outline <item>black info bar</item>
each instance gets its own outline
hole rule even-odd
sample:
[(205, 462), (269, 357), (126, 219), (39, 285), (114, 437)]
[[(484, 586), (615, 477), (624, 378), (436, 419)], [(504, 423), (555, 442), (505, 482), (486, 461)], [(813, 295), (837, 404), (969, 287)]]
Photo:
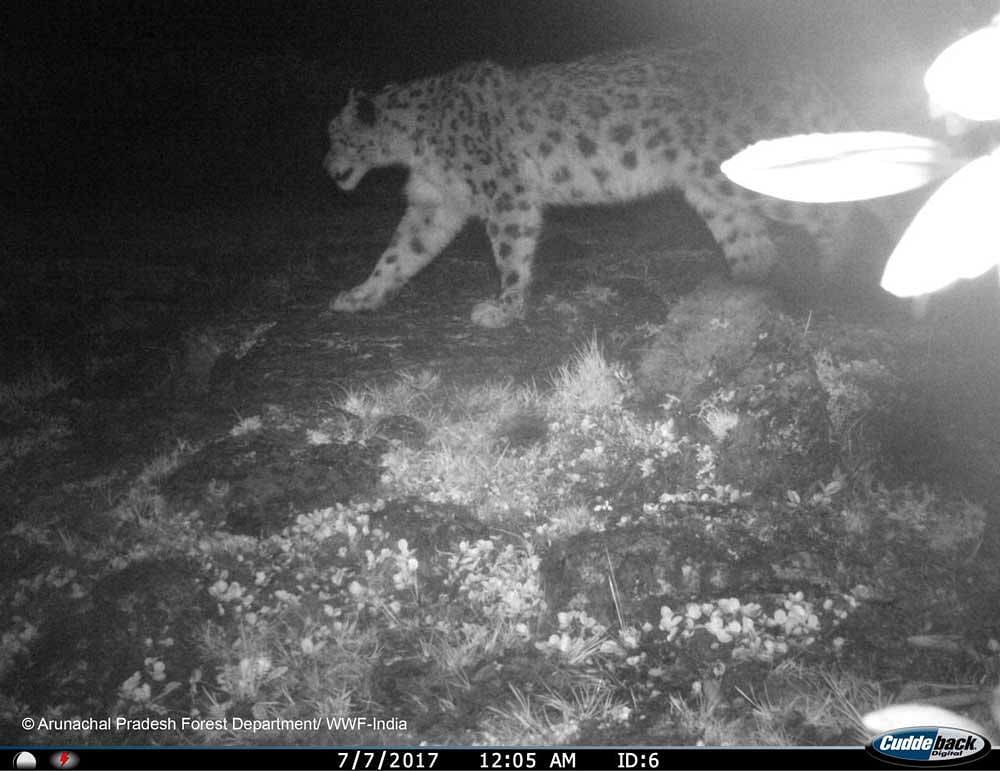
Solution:
[[(652, 771), (659, 769), (808, 769), (812, 770), (886, 768), (892, 766), (866, 752), (863, 747), (760, 748), (756, 747), (573, 747), (203, 747), (57, 747), (22, 746), (0, 748), (0, 768), (17, 769), (180, 769), (187, 771), (198, 769), (314, 769), (364, 771), (531, 771), (537, 769), (556, 769)], [(970, 763), (964, 768), (997, 768), (995, 751)]]

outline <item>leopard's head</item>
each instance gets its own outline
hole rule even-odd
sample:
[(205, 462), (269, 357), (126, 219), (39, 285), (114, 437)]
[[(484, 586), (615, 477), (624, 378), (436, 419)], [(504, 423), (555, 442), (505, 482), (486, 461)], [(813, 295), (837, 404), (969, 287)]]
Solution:
[(346, 191), (353, 190), (368, 171), (383, 162), (383, 151), (376, 105), (367, 94), (351, 89), (347, 104), (330, 122), (328, 129), (330, 148), (324, 159), (324, 167), (340, 188)]

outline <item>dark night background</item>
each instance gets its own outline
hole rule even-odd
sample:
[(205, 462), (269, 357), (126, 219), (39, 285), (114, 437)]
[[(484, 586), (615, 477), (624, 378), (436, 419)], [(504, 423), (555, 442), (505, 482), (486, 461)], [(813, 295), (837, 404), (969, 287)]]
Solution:
[(510, 66), (573, 58), (592, 51), (658, 40), (681, 44), (712, 34), (805, 53), (873, 117), (890, 127), (905, 126), (923, 110), (919, 77), (933, 53), (968, 27), (982, 26), (996, 9), (994, 1), (911, 0), (413, 0), (406, 2), (329, 0), (325, 2), (221, 3), (136, 2), (11, 4), (0, 15), (6, 39), (2, 80), (6, 156), (4, 188), (15, 205), (96, 204), (111, 199), (179, 206), (268, 194), (334, 190), (322, 175), (323, 125), (350, 85), (376, 86), (448, 69), (464, 60), (492, 58)]

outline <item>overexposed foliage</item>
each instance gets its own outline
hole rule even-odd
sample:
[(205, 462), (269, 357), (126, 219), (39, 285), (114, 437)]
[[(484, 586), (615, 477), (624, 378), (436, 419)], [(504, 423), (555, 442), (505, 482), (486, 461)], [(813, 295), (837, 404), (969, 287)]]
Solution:
[(948, 147), (932, 139), (896, 132), (865, 132), (813, 133), (756, 142), (721, 164), (722, 172), (739, 185), (770, 196), (808, 203), (827, 203), (869, 199), (908, 191), (922, 186), (958, 168), (961, 163), (954, 159)]
[(1000, 89), (997, 84), (1000, 70), (1000, 14), (990, 26), (982, 28), (962, 38), (942, 51), (925, 73), (924, 84), (929, 96), (932, 115), (936, 116), (947, 113), (954, 113), (969, 120), (982, 121), (1000, 120)]
[(942, 184), (921, 209), (907, 228), (886, 264), (881, 287), (900, 297), (918, 296), (941, 289), (961, 278), (975, 278), (1000, 262), (1000, 242), (996, 235), (1000, 196), (1000, 151), (971, 161)]
[[(909, 226), (888, 261), (881, 284), (888, 291), (900, 297), (920, 296), (943, 288), (959, 279), (977, 277), (1000, 262), (1000, 247), (994, 230), (1000, 195), (1000, 149), (962, 165), (943, 144), (930, 139), (892, 132), (846, 132), (792, 136), (754, 144), (721, 164), (722, 171), (737, 184), (765, 194), (796, 201), (818, 203), (869, 199), (916, 188), (947, 174), (955, 174), (934, 193)], [(925, 84), (931, 116), (958, 115), (958, 124), (964, 120), (983, 121), (1000, 119), (1000, 14), (991, 25), (971, 33), (945, 49), (926, 72)]]

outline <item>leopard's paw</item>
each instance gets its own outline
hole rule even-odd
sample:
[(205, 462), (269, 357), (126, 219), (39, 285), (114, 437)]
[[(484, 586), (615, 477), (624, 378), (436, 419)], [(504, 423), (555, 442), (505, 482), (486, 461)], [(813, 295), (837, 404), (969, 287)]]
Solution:
[(371, 285), (371, 282), (366, 282), (352, 289), (338, 293), (330, 303), (330, 309), (339, 312), (354, 312), (375, 310), (384, 304), (387, 298), (387, 293), (376, 286)]
[(486, 300), (475, 305), (471, 314), (471, 320), (473, 324), (486, 328), (502, 328), (507, 326), (517, 317), (495, 300)]
[(525, 313), (525, 302), (522, 296), (506, 296), (496, 300), (486, 300), (475, 305), (471, 314), (471, 320), (475, 325), (487, 328), (502, 328), (510, 325), (513, 321), (523, 318)]

